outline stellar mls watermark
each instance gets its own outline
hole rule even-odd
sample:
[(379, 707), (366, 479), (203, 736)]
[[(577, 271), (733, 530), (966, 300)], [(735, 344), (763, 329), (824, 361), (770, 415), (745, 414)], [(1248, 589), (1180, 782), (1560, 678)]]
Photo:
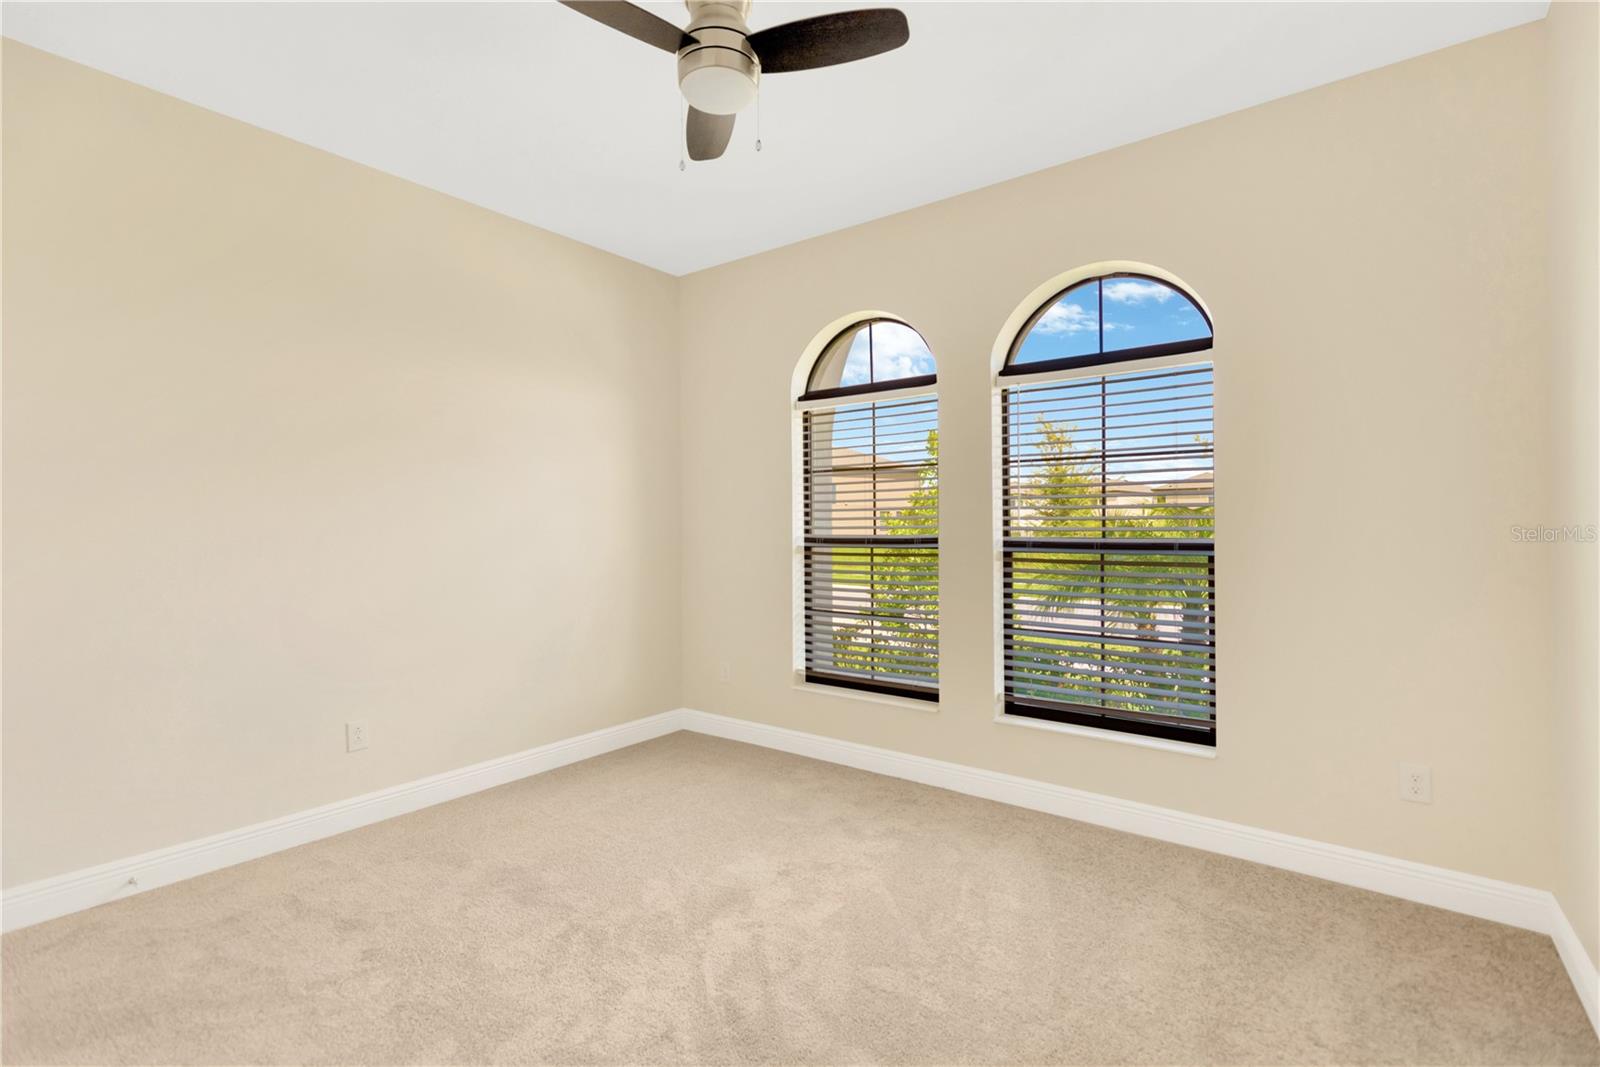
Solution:
[(1566, 543), (1593, 544), (1600, 540), (1600, 525), (1591, 523), (1585, 524), (1551, 525), (1538, 524), (1530, 525), (1512, 525), (1511, 530), (1513, 543), (1532, 543), (1545, 544)]

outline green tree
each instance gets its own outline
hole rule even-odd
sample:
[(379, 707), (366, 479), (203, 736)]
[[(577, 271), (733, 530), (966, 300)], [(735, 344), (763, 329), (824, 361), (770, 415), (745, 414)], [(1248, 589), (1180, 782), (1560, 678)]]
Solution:
[[(936, 546), (896, 545), (857, 549), (837, 575), (841, 578), (859, 581), (866, 588), (873, 622), (836, 626), (833, 632), (834, 665), (875, 675), (913, 674), (925, 659), (937, 660), (938, 555)], [(918, 471), (918, 482), (901, 509), (885, 514), (879, 521), (878, 535), (901, 537), (937, 537), (938, 527), (938, 432), (931, 429), (924, 440), (927, 458)]]
[[(1203, 717), (1211, 699), (1209, 650), (1187, 647), (1174, 638), (1195, 638), (1209, 625), (1210, 561), (1209, 553), (1120, 552), (1063, 545), (1013, 552), (1007, 576), (1014, 614), (1008, 657), (1013, 690), (1024, 696), (1105, 707)], [(1011, 521), (1006, 536), (1045, 539), (1209, 540), (1213, 510), (1209, 503), (1172, 503), (1165, 494), (1142, 498), (1125, 494), (1120, 505), (1101, 479), (1101, 467), (1075, 454), (1070, 430), (1042, 421), (1028, 433), (1030, 455), (1010, 489)], [(1093, 638), (1048, 633), (1071, 629), (1095, 632)], [(1165, 707), (1147, 707), (1147, 697)]]
[[(1209, 653), (1173, 639), (1196, 636), (1209, 623), (1210, 557), (1207, 553), (1161, 553), (1090, 550), (1066, 545), (1013, 552), (1007, 576), (1017, 619), (1009, 639), (1012, 688), (1021, 696), (1149, 712), (1134, 688), (1170, 707), (1168, 713), (1203, 717), (1211, 699)], [(1212, 537), (1212, 504), (1172, 502), (1169, 494), (1132, 498), (1120, 506), (1104, 500), (1100, 466), (1076, 453), (1070, 429), (1042, 421), (1028, 432), (1029, 456), (1010, 488), (1009, 537), (1065, 541), (1076, 538), (1203, 541)], [(897, 673), (908, 659), (937, 650), (938, 551), (933, 546), (862, 548), (853, 575), (869, 593), (873, 622), (839, 627), (834, 632), (837, 666), (870, 674)], [(904, 507), (883, 517), (880, 534), (908, 537), (936, 537), (939, 517), (938, 433), (932, 430), (925, 441), (929, 459)], [(1095, 637), (1055, 636), (1046, 630), (1093, 630)]]

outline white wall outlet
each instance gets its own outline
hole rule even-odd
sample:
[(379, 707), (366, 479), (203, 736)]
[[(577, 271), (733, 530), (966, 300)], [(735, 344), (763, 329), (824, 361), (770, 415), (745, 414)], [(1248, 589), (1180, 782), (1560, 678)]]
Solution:
[(1401, 763), (1399, 767), (1399, 792), (1401, 800), (1419, 803), (1432, 803), (1431, 769), (1428, 765)]
[(347, 752), (354, 752), (366, 749), (369, 743), (369, 728), (366, 720), (346, 722), (346, 730)]
[(718, 680), (722, 684), (730, 684), (732, 671), (730, 663), (726, 661), (722, 661), (719, 666)]

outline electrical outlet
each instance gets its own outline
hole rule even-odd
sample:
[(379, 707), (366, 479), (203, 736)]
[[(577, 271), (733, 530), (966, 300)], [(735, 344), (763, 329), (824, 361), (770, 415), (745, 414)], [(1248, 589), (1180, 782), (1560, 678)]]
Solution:
[(1401, 800), (1419, 803), (1432, 803), (1431, 768), (1427, 765), (1403, 763), (1399, 765), (1399, 792)]
[(347, 752), (354, 752), (366, 749), (369, 743), (369, 729), (366, 720), (346, 722)]
[(731, 683), (731, 665), (726, 661), (721, 661), (719, 668), (719, 682), (725, 685)]

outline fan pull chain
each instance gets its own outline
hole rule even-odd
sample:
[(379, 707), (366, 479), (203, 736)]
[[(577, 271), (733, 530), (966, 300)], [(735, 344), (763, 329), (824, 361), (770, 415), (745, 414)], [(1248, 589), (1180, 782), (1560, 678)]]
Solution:
[(762, 151), (762, 143), (760, 129), (760, 114), (761, 114), (759, 85), (758, 85), (755, 102), (755, 118), (756, 130), (755, 149), (758, 153)]
[(677, 129), (679, 136), (680, 157), (679, 164), (680, 173), (686, 171), (686, 161), (684, 157), (686, 152), (687, 124), (687, 102), (681, 94), (676, 94), (679, 102)]

